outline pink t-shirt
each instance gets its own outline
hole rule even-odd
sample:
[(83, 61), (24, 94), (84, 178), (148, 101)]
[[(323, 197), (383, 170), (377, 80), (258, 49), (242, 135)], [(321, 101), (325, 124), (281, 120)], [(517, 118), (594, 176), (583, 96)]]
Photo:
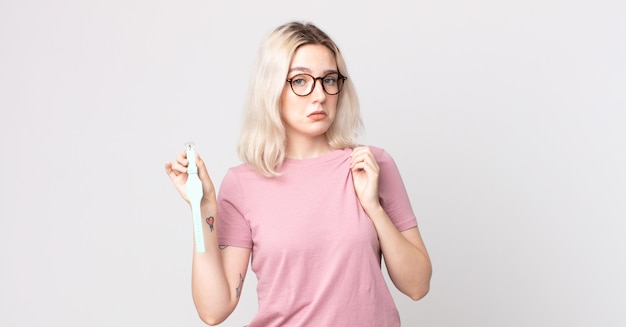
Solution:
[[(224, 178), (218, 196), (218, 229), (220, 244), (252, 249), (251, 269), (257, 274), (258, 311), (248, 327), (294, 326), (303, 327), (308, 326), (317, 327), (326, 326), (393, 327), (400, 326), (399, 315), (381, 271), (381, 253), (376, 231), (370, 219), (363, 210), (355, 193), (349, 166), (351, 149), (333, 151), (317, 158), (298, 160), (286, 159), (281, 169), (282, 176), (270, 178), (262, 176), (245, 164), (230, 169)], [(382, 205), (399, 231), (415, 227), (417, 223), (405, 188), (393, 159), (382, 149), (370, 147), (381, 169), (379, 180), (379, 193)]]

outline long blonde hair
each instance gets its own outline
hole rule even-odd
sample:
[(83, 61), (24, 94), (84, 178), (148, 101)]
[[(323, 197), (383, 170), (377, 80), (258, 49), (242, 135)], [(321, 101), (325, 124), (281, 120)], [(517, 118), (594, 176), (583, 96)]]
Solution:
[[(325, 45), (334, 54), (339, 71), (343, 76), (348, 76), (347, 68), (342, 55), (337, 46), (328, 35), (311, 23), (291, 22), (278, 27), (267, 36), (261, 45), (255, 67), (251, 79), (244, 110), (244, 119), (238, 146), (238, 155), (243, 162), (249, 164), (260, 173), (268, 177), (281, 175), (278, 171), (285, 158), (286, 135), (284, 125), (280, 115), (280, 98), (285, 85), (291, 59), (299, 47), (309, 44)], [(362, 129), (362, 123), (357, 95), (353, 84), (348, 77), (339, 94), (336, 117), (326, 134), (330, 147), (337, 149), (355, 146), (358, 134)]]

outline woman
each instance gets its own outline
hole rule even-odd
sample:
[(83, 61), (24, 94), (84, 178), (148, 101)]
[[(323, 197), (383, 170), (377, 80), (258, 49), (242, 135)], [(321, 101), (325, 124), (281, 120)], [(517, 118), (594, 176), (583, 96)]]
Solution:
[[(250, 260), (258, 279), (258, 311), (249, 326), (400, 326), (399, 315), (381, 271), (381, 253), (394, 286), (414, 300), (422, 298), (429, 290), (431, 264), (404, 186), (394, 161), (383, 149), (356, 145), (356, 136), (361, 124), (357, 97), (342, 56), (336, 44), (322, 31), (312, 24), (293, 22), (277, 27), (263, 42), (250, 87), (238, 151), (243, 164), (229, 169), (222, 182), (218, 197), (201, 156), (195, 155), (204, 194), (201, 203), (202, 216), (209, 222), (203, 230), (206, 252), (194, 252), (192, 268), (192, 290), (194, 302), (201, 319), (209, 325), (219, 324), (231, 314), (238, 302)], [(175, 163), (166, 163), (166, 172), (187, 203), (185, 187), (188, 161), (184, 152), (178, 155)]]

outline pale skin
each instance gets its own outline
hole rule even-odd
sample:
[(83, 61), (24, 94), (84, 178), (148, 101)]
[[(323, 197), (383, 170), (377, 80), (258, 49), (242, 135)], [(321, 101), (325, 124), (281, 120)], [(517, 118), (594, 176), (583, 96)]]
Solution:
[[(194, 244), (192, 266), (192, 295), (196, 309), (201, 319), (209, 325), (215, 325), (224, 321), (232, 312), (238, 303), (241, 292), (241, 288), (247, 271), (250, 254), (250, 249), (235, 247), (227, 247), (220, 249), (217, 238), (219, 230), (219, 221), (217, 215), (217, 205), (215, 189), (202, 158), (196, 153), (196, 162), (198, 169), (198, 174), (203, 186), (203, 197), (201, 201), (201, 211), (202, 217), (215, 217), (213, 232), (206, 223), (203, 229), (205, 245), (205, 253), (197, 253)], [(169, 162), (165, 163), (165, 169), (172, 182), (185, 201), (189, 203), (185, 188), (188, 161), (185, 152), (181, 152), (174, 163)]]
[(386, 266), (392, 281), (399, 290), (414, 300), (418, 300), (428, 294), (432, 270), (430, 259), (418, 228), (416, 227), (400, 232), (395, 227), (380, 203), (378, 195), (378, 181), (380, 169), (372, 153), (368, 147), (356, 147), (351, 154), (351, 166), (354, 186), (361, 205), (370, 218), (376, 229)]
[[(420, 299), (428, 293), (432, 271), (430, 259), (417, 227), (400, 232), (395, 227), (379, 202), (378, 189), (379, 168), (369, 147), (355, 147), (351, 155), (351, 168), (355, 190), (361, 205), (370, 218), (378, 234), (381, 248), (391, 280), (400, 291), (414, 300)], [(201, 204), (202, 217), (215, 217), (215, 223), (213, 232), (208, 226), (203, 230), (206, 250), (203, 254), (193, 251), (192, 274), (192, 296), (200, 318), (209, 325), (215, 325), (224, 321), (232, 312), (238, 303), (242, 285), (248, 268), (251, 250), (232, 246), (220, 249), (217, 239), (219, 228), (219, 219), (217, 212), (216, 192), (203, 160), (197, 155), (196, 161), (204, 194)], [(281, 96), (281, 116), (285, 125), (287, 138), (286, 157), (294, 159), (313, 158), (332, 151), (325, 134), (334, 121), (337, 105), (338, 95), (327, 95), (318, 80), (311, 94), (303, 97), (294, 94), (287, 82)], [(290, 64), (288, 79), (300, 73), (307, 73), (321, 78), (330, 72), (336, 72), (337, 66), (334, 56), (330, 50), (320, 45), (304, 45), (297, 50)], [(189, 202), (185, 189), (188, 162), (184, 151), (176, 157), (176, 163), (166, 162), (165, 169), (172, 182), (185, 201)]]

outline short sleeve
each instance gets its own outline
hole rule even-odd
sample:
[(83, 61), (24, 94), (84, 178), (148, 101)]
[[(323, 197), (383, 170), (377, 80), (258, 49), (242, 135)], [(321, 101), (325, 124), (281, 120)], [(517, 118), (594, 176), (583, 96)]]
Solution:
[(403, 231), (417, 226), (417, 220), (412, 208), (409, 197), (397, 166), (394, 160), (387, 152), (382, 149), (370, 147), (380, 167), (379, 184), (379, 197), (382, 205), (385, 211), (399, 231)]
[(243, 191), (241, 184), (234, 169), (230, 168), (222, 181), (218, 195), (217, 222), (218, 230), (217, 228), (219, 244), (233, 246), (248, 248), (252, 248), (252, 241), (250, 224), (245, 218), (244, 214)]

